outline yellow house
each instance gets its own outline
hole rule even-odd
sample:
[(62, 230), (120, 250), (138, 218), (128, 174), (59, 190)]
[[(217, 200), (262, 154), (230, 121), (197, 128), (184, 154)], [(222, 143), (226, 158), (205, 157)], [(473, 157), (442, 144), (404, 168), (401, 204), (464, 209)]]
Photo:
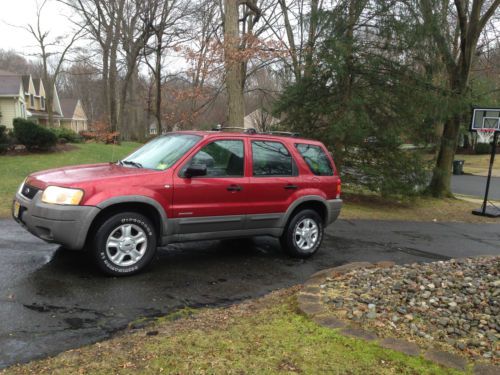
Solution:
[(60, 100), (62, 112), (61, 126), (72, 130), (76, 132), (84, 131), (88, 130), (87, 117), (84, 110), (80, 100), (78, 99), (68, 99), (64, 98)]
[[(30, 75), (22, 75), (0, 70), (0, 125), (5, 125), (8, 129), (13, 128), (13, 120), (18, 117), (30, 120), (40, 125), (48, 126), (48, 114), (46, 106), (46, 91), (43, 81), (39, 78), (34, 78)], [(60, 100), (56, 87), (54, 87), (53, 110), (53, 123), (54, 127), (58, 127), (62, 126), (73, 130), (77, 132), (87, 129), (87, 117), (79, 99), (64, 99)]]
[(13, 128), (13, 119), (18, 117), (26, 119), (27, 115), (24, 91), (23, 81), (21, 76), (1, 74), (6, 72), (0, 71), (0, 124), (5, 126), (9, 129)]
[[(22, 78), (25, 95), (25, 101), (27, 109), (27, 118), (37, 124), (47, 126), (48, 124), (48, 114), (46, 106), (46, 94), (44, 85), (42, 80), (38, 78), (34, 78), (30, 75), (23, 75)], [(53, 123), (54, 127), (60, 127), (61, 114), (62, 112), (57, 90), (54, 86), (53, 111)]]

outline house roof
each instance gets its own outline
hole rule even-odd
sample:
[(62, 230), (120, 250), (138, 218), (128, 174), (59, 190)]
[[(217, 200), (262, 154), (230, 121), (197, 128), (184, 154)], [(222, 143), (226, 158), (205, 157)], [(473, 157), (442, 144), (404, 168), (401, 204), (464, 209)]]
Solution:
[[(32, 109), (27, 110), (29, 118), (30, 117), (35, 117), (37, 118), (48, 119), (48, 113), (45, 111), (36, 110)], [(53, 117), (58, 119), (62, 119), (64, 117), (60, 115), (55, 111), (53, 113)]]
[(0, 95), (6, 96), (4, 95), (18, 96), (19, 94), (21, 83), (21, 76), (9, 75), (0, 75)]
[(67, 98), (63, 98), (59, 100), (61, 101), (60, 102), (62, 113), (63, 118), (68, 119), (72, 119), (76, 109), (79, 100), (77, 99)]
[(19, 74), (4, 70), (0, 70), (0, 76), (20, 76)]
[(33, 83), (35, 88), (36, 95), (40, 95), (40, 87), (41, 79), (39, 78), (32, 78)]
[(30, 76), (28, 75), (23, 75), (22, 78), (23, 88), (24, 92), (29, 92), (29, 86)]

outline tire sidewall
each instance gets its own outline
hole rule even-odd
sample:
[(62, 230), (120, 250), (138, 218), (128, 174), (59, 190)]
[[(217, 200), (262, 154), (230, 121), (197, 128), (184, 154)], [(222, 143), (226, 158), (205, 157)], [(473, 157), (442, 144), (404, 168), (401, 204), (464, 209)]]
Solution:
[[(321, 245), (323, 239), (324, 233), (324, 226), (321, 217), (313, 210), (308, 209), (300, 211), (294, 215), (290, 221), (286, 229), (284, 240), (285, 250), (291, 255), (296, 257), (305, 258), (309, 257), (313, 255), (317, 252)], [(295, 241), (295, 228), (297, 224), (307, 218), (312, 219), (318, 227), (318, 239), (315, 245), (312, 249), (305, 251), (298, 247)]]
[[(155, 230), (150, 220), (143, 215), (131, 212), (122, 213), (116, 214), (105, 220), (96, 233), (94, 241), (94, 253), (97, 264), (105, 273), (115, 276), (128, 276), (140, 272), (150, 263), (154, 256), (156, 249), (156, 235)], [(146, 252), (142, 258), (135, 264), (130, 266), (124, 267), (114, 264), (109, 258), (106, 252), (106, 243), (109, 235), (119, 226), (125, 224), (133, 224), (142, 228), (146, 234), (147, 238), (147, 245)]]

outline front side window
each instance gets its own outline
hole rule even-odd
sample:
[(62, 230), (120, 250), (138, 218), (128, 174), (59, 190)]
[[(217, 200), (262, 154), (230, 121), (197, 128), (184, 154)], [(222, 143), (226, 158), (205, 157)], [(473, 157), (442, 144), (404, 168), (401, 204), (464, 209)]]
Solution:
[(295, 164), (291, 155), (285, 146), (281, 142), (265, 141), (252, 141), (253, 175), (257, 177), (276, 176), (292, 176), (296, 175), (296, 171)]
[(240, 177), (244, 176), (244, 150), (243, 141), (239, 140), (218, 140), (204, 146), (191, 160), (183, 169), (184, 171), (188, 166), (197, 165), (203, 165), (207, 168), (207, 173), (206, 177)]
[(146, 144), (124, 159), (119, 162), (126, 166), (159, 170), (164, 170), (171, 167), (203, 137), (191, 134), (171, 134), (169, 135), (161, 136), (154, 139)]
[(296, 144), (296, 147), (313, 174), (320, 176), (333, 176), (333, 168), (329, 159), (322, 148), (319, 146), (307, 144)]

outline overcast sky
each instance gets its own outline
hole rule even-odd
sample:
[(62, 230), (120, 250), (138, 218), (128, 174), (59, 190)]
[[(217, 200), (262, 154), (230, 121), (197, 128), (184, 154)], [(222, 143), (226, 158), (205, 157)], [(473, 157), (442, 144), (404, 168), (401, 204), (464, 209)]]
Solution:
[[(37, 0), (0, 0), (0, 49), (12, 49), (29, 58), (34, 49), (35, 42), (32, 36), (26, 31), (10, 25), (21, 26), (25, 26), (30, 23), (35, 25), (37, 19), (36, 14), (37, 4)], [(53, 37), (60, 35), (66, 35), (72, 30), (72, 25), (67, 16), (71, 14), (66, 7), (58, 3), (54, 0), (49, 0), (42, 10), (42, 30), (49, 30)], [(38, 0), (38, 3), (42, 4), (43, 0)]]

